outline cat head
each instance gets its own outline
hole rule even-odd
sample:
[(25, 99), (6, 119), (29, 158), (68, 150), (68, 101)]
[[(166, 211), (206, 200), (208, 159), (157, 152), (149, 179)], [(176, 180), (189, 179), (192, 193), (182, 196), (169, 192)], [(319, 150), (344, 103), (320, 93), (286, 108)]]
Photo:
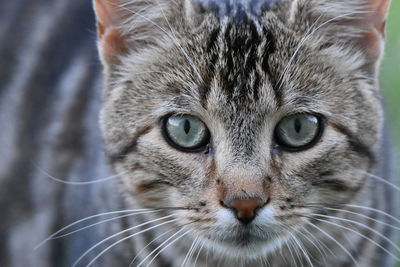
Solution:
[(365, 172), (373, 172), (376, 165), (383, 118), (377, 76), (383, 45), (385, 19), (389, 0), (345, 0), (243, 1), (240, 5), (231, 1), (148, 0), (144, 1), (94, 0), (98, 21), (98, 44), (105, 71), (105, 93), (101, 119), (102, 129), (111, 163), (120, 176), (129, 205), (143, 207), (181, 207), (186, 209), (174, 211), (179, 223), (217, 248), (232, 252), (234, 256), (252, 257), (278, 246), (288, 238), (288, 229), (300, 229), (306, 225), (313, 210), (309, 203), (348, 203), (357, 198), (367, 180)]

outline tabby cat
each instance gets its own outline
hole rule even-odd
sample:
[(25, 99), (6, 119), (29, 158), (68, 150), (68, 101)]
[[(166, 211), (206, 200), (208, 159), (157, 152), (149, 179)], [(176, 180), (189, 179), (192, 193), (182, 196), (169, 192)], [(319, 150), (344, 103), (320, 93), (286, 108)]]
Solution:
[[(99, 73), (88, 32), (76, 31), (92, 20), (83, 1), (57, 0), (46, 9), (39, 4), (8, 4), (7, 8), (26, 15), (47, 14), (25, 41), (38, 40), (23, 53), (30, 56), (17, 66), (33, 79), (21, 79), (8, 73), (0, 82), (15, 90), (2, 91), (2, 108), (11, 115), (14, 111), (6, 105), (23, 107), (20, 124), (5, 128), (3, 144), (6, 164), (2, 163), (1, 207), (8, 215), (2, 220), (0, 266), (349, 266), (391, 266), (399, 260), (395, 236), (400, 229), (395, 207), (397, 187), (390, 182), (389, 154), (379, 86), (377, 79), (382, 51), (388, 0), (267, 0), (263, 1), (215, 0), (93, 0), (97, 19), (98, 41), (105, 85), (100, 121), (108, 161), (115, 174), (109, 172), (102, 152), (95, 118), (99, 103)], [(50, 63), (58, 55), (63, 55), (58, 64), (35, 65), (35, 56), (47, 58)], [(74, 177), (84, 175), (100, 178), (87, 182), (75, 182)], [(19, 194), (21, 201), (13, 202), (12, 194)], [(9, 156), (7, 151), (18, 151), (21, 155)], [(49, 88), (36, 94), (35, 87)], [(2, 126), (8, 117), (2, 114)], [(53, 82), (51, 73), (59, 80)]]

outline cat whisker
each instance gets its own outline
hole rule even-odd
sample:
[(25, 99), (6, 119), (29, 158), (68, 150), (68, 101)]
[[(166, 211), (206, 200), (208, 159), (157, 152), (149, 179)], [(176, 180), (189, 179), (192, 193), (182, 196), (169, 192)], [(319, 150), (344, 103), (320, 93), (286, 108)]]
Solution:
[(385, 216), (389, 218), (398, 223), (400, 223), (400, 219), (399, 219), (392, 215), (384, 211), (374, 208), (366, 206), (357, 205), (353, 204), (344, 204), (326, 203), (308, 203), (302, 206), (307, 207), (332, 207), (334, 208), (341, 207), (356, 208), (369, 211), (372, 211)]
[(172, 217), (175, 215), (170, 215), (166, 216), (159, 218), (140, 224), (121, 231), (114, 234), (108, 237), (97, 243), (87, 250), (73, 263), (72, 267), (75, 267), (86, 255), (92, 251), (97, 247), (111, 239), (115, 237), (123, 234), (133, 230), (152, 223), (158, 221), (167, 219)]
[(46, 238), (33, 248), (36, 250), (49, 241), (53, 239), (58, 238), (57, 235), (70, 228), (76, 225), (92, 219), (104, 216), (117, 214), (126, 213), (132, 213), (150, 211), (172, 210), (180, 210), (191, 209), (193, 208), (177, 207), (159, 207), (161, 208), (143, 209), (122, 210), (107, 212), (101, 213), (89, 216), (78, 220), (73, 222), (70, 224), (65, 226), (48, 237)]
[(123, 210), (107, 212), (102, 213), (89, 216), (78, 220), (64, 227), (52, 234), (37, 245), (33, 248), (36, 249), (37, 249), (47, 242), (52, 239), (60, 233), (80, 223), (99, 217), (109, 215), (124, 213), (130, 213), (142, 211), (151, 210), (152, 209), (136, 209), (134, 210)]
[(190, 265), (189, 265), (192, 261), (193, 257), (195, 256), (195, 252), (196, 252), (198, 248), (201, 243), (201, 240), (198, 238), (197, 237), (197, 241), (195, 246), (190, 256), (189, 255), (189, 260), (188, 260), (186, 265), (188, 265), (190, 267)]
[(152, 244), (163, 237), (164, 236), (171, 232), (175, 230), (176, 229), (172, 229), (170, 230), (169, 230), (163, 233), (152, 240), (145, 246), (140, 250), (132, 260), (129, 266), (130, 267), (132, 267), (134, 263), (141, 253), (147, 249), (145, 248), (147, 248)]
[(91, 224), (78, 229), (64, 234), (53, 237), (52, 239), (57, 239), (65, 237), (73, 234), (84, 230), (106, 222), (117, 220), (122, 218), (129, 217), (136, 215), (143, 214), (159, 212), (159, 210), (152, 210), (148, 211), (136, 212), (123, 215), (107, 219)]
[(394, 247), (396, 248), (396, 250), (400, 252), (400, 247), (398, 247), (395, 243), (385, 236), (381, 234), (381, 233), (370, 227), (359, 222), (353, 220), (342, 218), (336, 216), (332, 216), (319, 214), (309, 214), (312, 216), (322, 217), (322, 218), (338, 220), (341, 221), (346, 222), (357, 225), (369, 230), (374, 233), (376, 234), (385, 240)]
[(351, 214), (364, 218), (371, 220), (378, 223), (389, 227), (398, 230), (400, 230), (400, 227), (398, 227), (380, 220), (378, 220), (370, 216), (367, 216), (367, 215), (355, 212), (349, 210), (332, 208), (326, 207), (324, 207), (320, 206), (322, 207), (317, 207), (314, 209), (321, 209), (335, 211), (347, 213)]
[(195, 258), (194, 265), (194, 267), (196, 267), (197, 262), (202, 250), (204, 246), (206, 241), (204, 240), (203, 239), (202, 245), (201, 245)]
[[(152, 240), (144, 247), (140, 250), (132, 260), (129, 266), (130, 267), (132, 267), (134, 263), (139, 256), (145, 249), (158, 240), (167, 234), (177, 229), (171, 229), (161, 234)], [(182, 227), (191, 224), (195, 222), (190, 222), (182, 225), (180, 226)]]
[(184, 267), (186, 263), (187, 264), (188, 264), (191, 257), (192, 253), (194, 250), (197, 244), (198, 239), (199, 237), (197, 236), (193, 241), (181, 265), (181, 267)]
[(179, 221), (179, 219), (173, 219), (156, 225), (151, 227), (149, 227), (136, 233), (132, 234), (117, 241), (107, 247), (103, 250), (94, 258), (89, 262), (86, 267), (88, 267), (92, 265), (96, 260), (109, 250), (119, 244), (124, 241), (132, 238), (138, 235), (151, 230), (155, 228), (159, 227), (166, 224), (174, 222)]
[[(321, 248), (315, 244), (316, 241), (319, 245), (320, 243), (318, 239), (310, 239), (314, 236), (311, 235), (311, 238), (307, 236), (307, 235), (303, 233), (298, 229), (296, 229), (292, 227), (288, 226), (289, 227), (294, 231), (299, 234), (303, 236), (306, 240), (316, 248), (324, 260), (325, 261), (326, 261), (327, 254), (322, 252)], [(317, 260), (313, 257), (314, 260), (317, 261), (319, 260)], [(325, 262), (325, 266), (327, 265), (326, 262)], [(301, 229), (304, 230), (306, 229)], [(310, 234), (309, 231), (308, 233)], [(312, 258), (312, 255), (311, 256)]]
[(296, 267), (297, 267), (297, 262), (294, 255), (292, 251), (292, 243), (289, 241), (291, 241), (290, 238), (286, 244), (287, 247), (293, 261), (293, 264), (294, 262)]
[[(60, 179), (52, 175), (43, 169), (38, 165), (34, 163), (32, 164), (43, 174), (48, 178), (59, 183), (61, 183), (67, 185), (91, 185), (97, 183), (105, 182), (119, 177), (127, 173), (129, 172), (125, 172), (118, 174), (113, 175), (103, 178), (90, 181), (82, 182), (66, 181), (62, 179)], [(87, 180), (92, 180), (90, 179), (89, 179)]]
[[(372, 243), (384, 251), (389, 255), (395, 259), (395, 260), (400, 261), (400, 258), (399, 258), (388, 250), (375, 241), (363, 234), (351, 228), (323, 219), (316, 218), (315, 216), (320, 216), (321, 218), (321, 215), (317, 214), (311, 214), (315, 217), (308, 216), (304, 216), (321, 222), (322, 222), (347, 230), (356, 234), (364, 238)], [(398, 248), (397, 244), (396, 246), (392, 241), (390, 241), (393, 246), (393, 243), (395, 247)], [(341, 219), (343, 218), (334, 217), (334, 219)], [(390, 240), (386, 238), (385, 236), (385, 240)], [(382, 237), (384, 236), (380, 234), (381, 238)], [(327, 217), (331, 217), (333, 216), (329, 216)]]
[(313, 265), (309, 256), (307, 252), (304, 247), (304, 243), (302, 246), (302, 243), (290, 230), (293, 230), (293, 228), (289, 226), (289, 231), (288, 231), (289, 233), (292, 237), (294, 241), (297, 245), (301, 252), (305, 257), (307, 261), (310, 265), (312, 267), (313, 267)]
[[(302, 227), (302, 230), (309, 234), (312, 237), (310, 238), (314, 237), (315, 242), (316, 242), (320, 245), (323, 250), (325, 257), (327, 257), (326, 250), (328, 250), (331, 255), (334, 255), (333, 251), (322, 241), (317, 238), (315, 238), (315, 237), (308, 229), (304, 227), (303, 229)], [(323, 260), (326, 261), (326, 259)], [(327, 265), (326, 263), (325, 266)]]
[(363, 170), (359, 170), (359, 172), (363, 174), (369, 176), (367, 177), (372, 178), (383, 183), (396, 190), (400, 192), (400, 187), (396, 185), (395, 184), (390, 182), (383, 178), (376, 175), (370, 173)]
[[(300, 266), (303, 267), (303, 263), (301, 259), (301, 255), (295, 242), (293, 238), (291, 240), (290, 238), (291, 244), (292, 246), (296, 255), (296, 259), (297, 257), (298, 261), (295, 261), (298, 262), (302, 265)], [(297, 267), (297, 263), (296, 262), (296, 265)]]
[[(184, 230), (183, 226), (181, 229), (171, 236), (157, 247), (148, 255), (136, 266), (138, 267), (142, 266), (143, 263), (148, 259), (155, 253), (155, 255), (151, 258), (150, 262), (146, 265), (146, 267), (151, 265), (151, 264), (159, 254), (171, 245), (183, 237), (191, 232), (191, 230), (186, 231), (186, 232), (174, 239), (173, 238)], [(168, 243), (171, 239), (173, 239), (172, 241)], [(158, 250), (159, 250), (157, 253), (155, 252)]]
[[(351, 259), (355, 264), (356, 266), (360, 267), (359, 263), (355, 260), (354, 256), (339, 242), (337, 240), (324, 230), (316, 225), (310, 222), (306, 221), (305, 221), (306, 223), (322, 233), (326, 236), (342, 249)], [(310, 219), (312, 219), (312, 217), (304, 216)]]

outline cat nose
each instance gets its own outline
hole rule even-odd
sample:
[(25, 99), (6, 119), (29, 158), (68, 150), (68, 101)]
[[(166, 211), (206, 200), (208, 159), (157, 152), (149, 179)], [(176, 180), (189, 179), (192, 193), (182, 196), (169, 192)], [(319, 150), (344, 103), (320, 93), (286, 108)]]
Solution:
[(253, 221), (256, 216), (256, 211), (265, 205), (265, 202), (262, 201), (258, 199), (238, 199), (240, 200), (235, 200), (229, 203), (227, 207), (231, 209), (235, 212), (236, 218), (244, 224), (248, 224)]

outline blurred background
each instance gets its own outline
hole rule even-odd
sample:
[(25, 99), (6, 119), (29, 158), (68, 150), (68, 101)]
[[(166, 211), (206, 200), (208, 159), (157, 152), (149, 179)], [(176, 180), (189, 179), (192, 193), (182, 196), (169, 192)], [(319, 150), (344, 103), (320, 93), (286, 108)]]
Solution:
[[(392, 139), (394, 150), (394, 169), (395, 177), (397, 177), (397, 184), (400, 184), (400, 14), (400, 1), (394, 0), (392, 3), (387, 26), (388, 33), (387, 38), (386, 51), (383, 63), (381, 77), (381, 81), (384, 91), (387, 115), (389, 126), (392, 132)], [(400, 262), (395, 266), (400, 267)]]
[[(400, 173), (400, 98), (400, 14), (400, 1), (392, 1), (391, 9), (389, 14), (389, 18), (387, 26), (388, 33), (387, 40), (386, 51), (382, 68), (381, 81), (384, 91), (387, 113), (390, 127), (392, 131), (393, 143), (395, 148), (396, 160), (395, 168), (398, 174)], [(398, 176), (400, 182), (400, 175), (397, 175)]]

